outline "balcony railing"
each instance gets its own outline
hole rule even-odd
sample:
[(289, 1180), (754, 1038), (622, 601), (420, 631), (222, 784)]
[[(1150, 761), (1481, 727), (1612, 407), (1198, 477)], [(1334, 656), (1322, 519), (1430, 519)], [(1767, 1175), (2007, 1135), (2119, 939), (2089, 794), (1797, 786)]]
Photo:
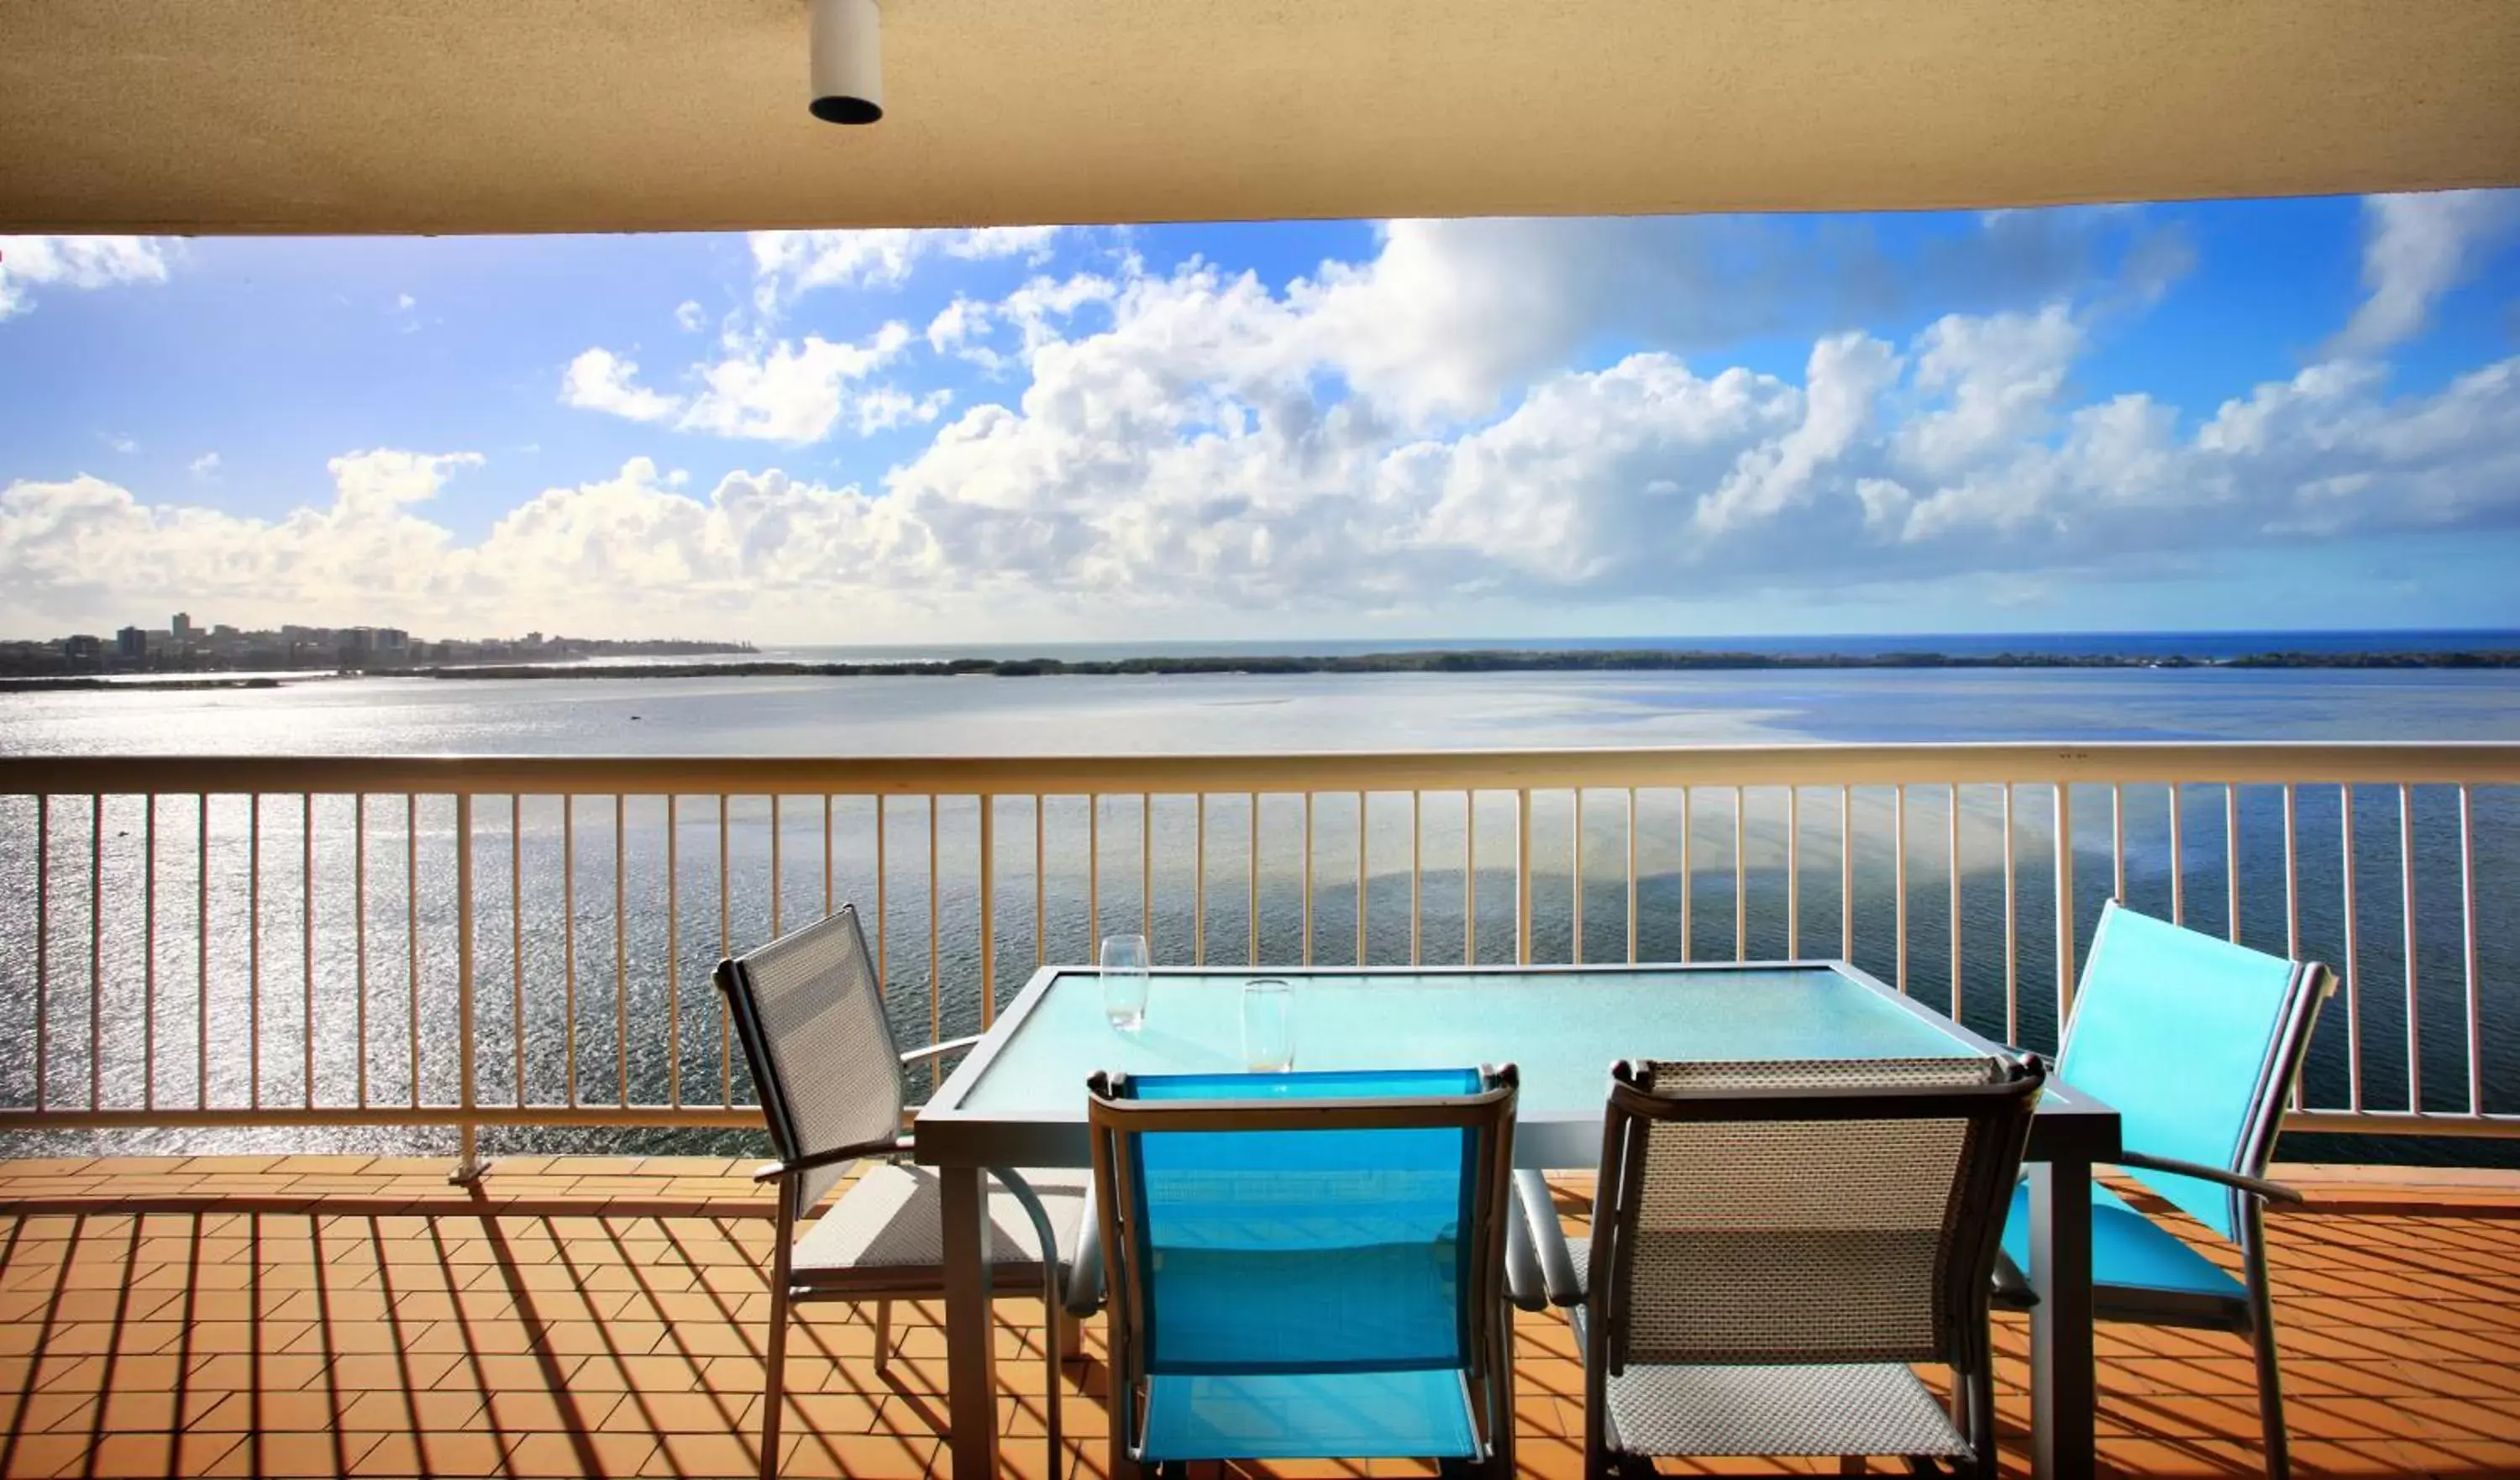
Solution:
[(707, 973), (716, 960), (847, 900), (866, 911), (897, 1028), (912, 1041), (983, 1028), (1034, 964), (1091, 960), (1100, 934), (1143, 929), (1160, 962), (1429, 964), (1842, 957), (2010, 1042), (2051, 1048), (2092, 919), (2108, 897), (2270, 950), (2330, 961), (2344, 985), (2321, 1025), (2292, 1130), (2520, 1136), (2520, 743), (1956, 745), (960, 759), (15, 757), (0, 759), (0, 1128), (59, 1132), (259, 1126), (453, 1127), (469, 1162), (480, 1127), (700, 1128), (758, 1124)]

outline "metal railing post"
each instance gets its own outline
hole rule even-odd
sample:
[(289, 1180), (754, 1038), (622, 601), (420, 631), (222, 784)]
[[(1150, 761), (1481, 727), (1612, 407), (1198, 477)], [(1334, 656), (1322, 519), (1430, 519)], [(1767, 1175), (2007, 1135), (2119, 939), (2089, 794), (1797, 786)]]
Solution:
[[(996, 795), (985, 793), (978, 797), (978, 861), (977, 872), (979, 926), (980, 1024), (984, 1030), (994, 1023), (996, 948), (995, 933), (994, 814)], [(934, 899), (930, 900), (931, 913), (937, 908)]]
[(2057, 1009), (2056, 1022), (2056, 1050), (2061, 1053), (2066, 1026), (2071, 1016), (2075, 987), (2075, 920), (2071, 785), (2062, 778), (2054, 784), (2054, 815), (2055, 932), (2056, 952), (2055, 974)]
[(473, 989), (475, 966), (472, 834), (472, 795), (467, 791), (456, 796), (457, 866), (456, 896), (458, 939), (458, 1018), (459, 1107), (464, 1117), (459, 1124), (459, 1153), (450, 1181), (460, 1185), (476, 1182), (485, 1168), (479, 1159), (477, 1139)]
[(1517, 791), (1516, 828), (1516, 900), (1515, 936), (1518, 964), (1528, 964), (1532, 960), (1531, 795), (1528, 787)]

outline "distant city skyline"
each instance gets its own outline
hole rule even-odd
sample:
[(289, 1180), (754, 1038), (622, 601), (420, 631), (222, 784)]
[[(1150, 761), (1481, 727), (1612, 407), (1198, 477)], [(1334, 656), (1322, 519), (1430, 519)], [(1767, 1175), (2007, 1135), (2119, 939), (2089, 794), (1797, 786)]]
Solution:
[[(390, 633), (410, 637), (410, 629), (378, 622), (331, 622), (286, 621), (255, 627), (242, 627), (234, 623), (196, 621), (187, 610), (170, 613), (162, 625), (152, 627), (139, 622), (111, 623), (110, 633), (140, 630), (180, 640), (190, 636), (318, 636), (360, 632)], [(500, 637), (461, 634), (439, 639), (469, 642), (541, 643), (547, 639), (539, 629), (531, 629), (520, 636)], [(47, 637), (1, 639), (8, 641), (48, 641), (82, 635), (95, 636), (110, 635), (107, 631), (81, 634), (64, 633)], [(551, 641), (609, 641), (614, 640), (554, 633)]]
[(590, 638), (529, 631), (520, 637), (416, 637), (407, 629), (388, 625), (286, 623), (251, 629), (215, 621), (205, 626), (181, 611), (170, 614), (162, 628), (124, 623), (108, 631), (76, 632), (42, 638), (0, 638), (0, 677), (70, 676), (114, 671), (213, 671), (246, 667), (293, 668), (399, 668), (423, 664), (518, 660), (537, 661), (608, 654), (649, 653), (700, 654), (749, 650), (742, 644), (719, 640)]
[(1871, 216), (1279, 224), (423, 241), (0, 240), (0, 637), (113, 631), (133, 609), (219, 609), (240, 626), (360, 618), (408, 630), (710, 633), (780, 644), (1740, 635), (2520, 627), (2520, 194), (2465, 194)]

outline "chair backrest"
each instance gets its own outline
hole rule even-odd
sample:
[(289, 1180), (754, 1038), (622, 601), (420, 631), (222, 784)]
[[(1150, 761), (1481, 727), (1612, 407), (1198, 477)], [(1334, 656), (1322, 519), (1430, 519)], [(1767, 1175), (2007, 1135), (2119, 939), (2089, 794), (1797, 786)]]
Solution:
[(1503, 1257), (1516, 1075), (1510, 1066), (1492, 1070), (1094, 1077), (1090, 1104), (1097, 1195), (1109, 1279), (1114, 1360), (1122, 1382), (1158, 1374), (1323, 1373), (1481, 1368), (1502, 1313)]
[(1592, 1304), (1602, 1359), (1613, 1373), (1632, 1363), (1739, 1365), (1977, 1361), (2005, 1202), (2017, 1177), (2043, 1071), (2037, 1059), (1972, 1055), (1915, 1059), (1632, 1063), (1614, 1068), (1592, 1243)]
[[(715, 977), (753, 1077), (774, 1147), (783, 1161), (847, 1146), (888, 1142), (899, 1134), (904, 1101), (901, 1065), (883, 1007), (881, 991), (853, 905), (748, 953), (720, 963)], [(845, 1164), (819, 1169), (792, 1180), (794, 1213), (800, 1217), (846, 1174)]]
[[(2138, 914), (2112, 901), (2104, 910), (2091, 947), (2056, 1067), (2060, 1079), (2119, 1109), (2126, 1148), (2256, 1176), (2264, 1172), (2329, 977), (2322, 964), (2291, 962)], [(2227, 1238), (2238, 1236), (2239, 1212), (2229, 1191), (2212, 1183), (2140, 1169), (2129, 1169), (2145, 1185)]]

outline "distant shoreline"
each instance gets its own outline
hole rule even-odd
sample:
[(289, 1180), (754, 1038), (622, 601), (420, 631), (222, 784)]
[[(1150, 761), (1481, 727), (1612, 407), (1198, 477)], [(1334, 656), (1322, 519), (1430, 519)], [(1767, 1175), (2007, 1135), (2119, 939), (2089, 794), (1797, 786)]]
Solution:
[(1111, 659), (992, 658), (860, 662), (759, 661), (550, 667), (510, 665), (425, 668), (414, 672), (436, 679), (595, 679), (599, 678), (1215, 676), (1408, 673), (1611, 672), (1902, 669), (2145, 669), (2223, 668), (2390, 669), (2520, 669), (2520, 650), (2349, 652), (2275, 651), (2220, 658), (2150, 654), (1942, 653), (1793, 654), (1690, 650), (1407, 650), (1369, 654), (1148, 656)]
[(2520, 650), (2353, 651), (2272, 651), (2217, 657), (2169, 654), (1946, 653), (1810, 654), (1698, 650), (1426, 650), (1356, 654), (1143, 656), (1111, 659), (980, 658), (854, 662), (767, 660), (582, 665), (521, 664), (422, 667), (356, 673), (171, 678), (0, 678), (0, 693), (267, 690), (310, 681), (348, 682), (367, 677), (414, 677), (446, 680), (526, 680), (742, 678), (1238, 676), (1332, 674), (1896, 670), (2271, 669), (2520, 670)]
[(129, 690), (161, 692), (210, 690), (269, 690), (304, 680), (338, 678), (344, 675), (311, 672), (301, 675), (263, 675), (231, 677), (149, 678), (118, 680), (90, 675), (59, 678), (0, 677), (0, 694), (54, 692), (90, 692)]

